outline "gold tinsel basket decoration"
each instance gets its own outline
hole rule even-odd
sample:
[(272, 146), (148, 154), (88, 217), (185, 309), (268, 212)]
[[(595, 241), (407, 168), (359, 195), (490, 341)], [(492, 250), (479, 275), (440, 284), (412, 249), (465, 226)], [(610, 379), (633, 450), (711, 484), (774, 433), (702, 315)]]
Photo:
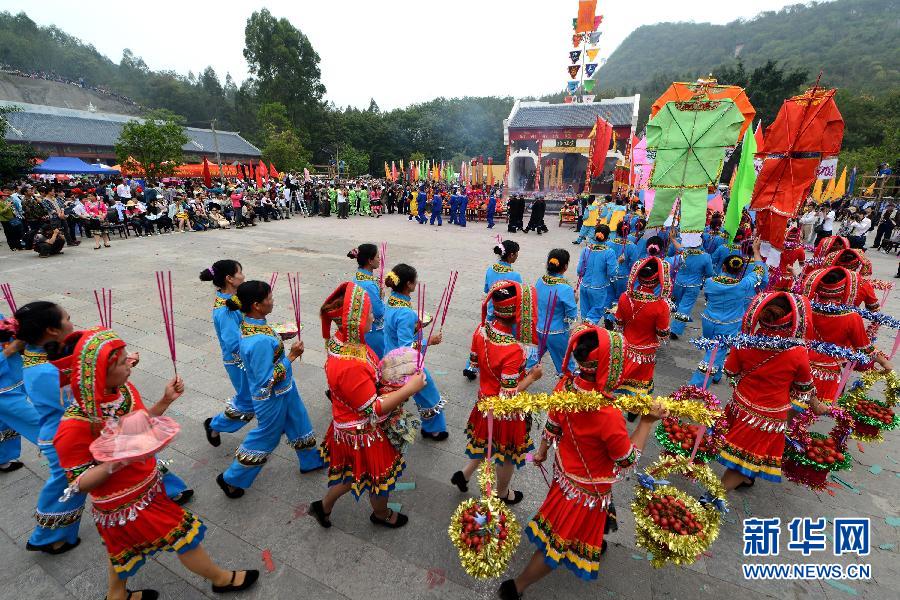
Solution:
[(462, 567), (470, 576), (481, 579), (496, 578), (503, 574), (520, 541), (521, 535), (521, 528), (514, 515), (505, 504), (490, 492), (494, 482), (494, 467), (486, 462), (480, 467), (478, 477), (483, 497), (477, 499), (471, 498), (464, 501), (458, 506), (451, 518), (448, 534), (452, 542), (458, 551)]
[[(688, 458), (680, 456), (661, 456), (658, 461), (636, 476), (638, 483), (635, 487), (635, 497), (631, 505), (635, 520), (637, 545), (653, 554), (651, 564), (658, 569), (668, 563), (683, 565), (691, 564), (708, 549), (718, 536), (722, 515), (727, 509), (725, 500), (726, 493), (715, 473), (706, 465), (690, 462)], [(707, 490), (705, 497), (709, 501), (702, 504), (695, 498), (663, 479), (671, 474), (680, 474), (695, 481)]]
[[(854, 427), (851, 437), (857, 440), (869, 443), (880, 443), (884, 441), (883, 432), (893, 430), (900, 427), (900, 418), (893, 409), (897, 405), (900, 388), (900, 380), (894, 371), (886, 372), (871, 370), (864, 373), (839, 400), (839, 405), (847, 410), (854, 419)], [(884, 381), (884, 400), (880, 401), (867, 395), (872, 388), (878, 381)]]

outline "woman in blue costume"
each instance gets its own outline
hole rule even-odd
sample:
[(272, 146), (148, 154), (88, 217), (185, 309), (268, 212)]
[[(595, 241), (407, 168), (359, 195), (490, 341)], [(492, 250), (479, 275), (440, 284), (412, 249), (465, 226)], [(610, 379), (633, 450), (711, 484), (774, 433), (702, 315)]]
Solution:
[(302, 356), (304, 349), (303, 341), (295, 341), (289, 351), (285, 353), (283, 341), (266, 321), (266, 317), (272, 312), (274, 304), (270, 285), (261, 281), (248, 281), (239, 285), (236, 296), (226, 301), (227, 309), (244, 313), (241, 329), (240, 354), (246, 372), (258, 425), (247, 436), (235, 452), (235, 459), (230, 467), (217, 477), (217, 482), (228, 498), (240, 498), (252, 484), (284, 434), (287, 438), (288, 444), (296, 450), (301, 474), (322, 468), (324, 464), (318, 452), (313, 427), (294, 381), (291, 364)]
[(714, 274), (717, 275), (721, 273), (725, 259), (731, 256), (743, 257), (742, 243), (745, 235), (743, 230), (739, 230), (735, 235), (733, 242), (730, 243), (726, 242), (718, 246), (711, 254), (711, 261), (713, 266)]
[[(412, 267), (402, 263), (395, 266), (385, 277), (385, 285), (392, 290), (387, 302), (384, 335), (385, 354), (402, 347), (411, 347), (423, 353), (428, 345), (438, 345), (442, 340), (442, 335), (439, 331), (426, 340), (423, 330), (422, 347), (419, 347), (416, 334), (419, 328), (424, 328), (412, 306), (411, 294), (415, 291), (417, 282), (417, 271)], [(425, 368), (426, 382), (425, 388), (413, 396), (419, 410), (422, 426), (422, 437), (436, 441), (442, 441), (448, 438), (445, 416), (442, 411), (445, 403), (438, 390), (433, 378)], [(431, 318), (439, 318), (438, 314)]]
[(673, 301), (676, 305), (672, 315), (670, 338), (676, 340), (684, 332), (687, 322), (691, 321), (691, 314), (702, 287), (704, 281), (713, 275), (711, 256), (701, 248), (701, 234), (691, 233), (683, 234), (683, 242), (679, 242), (675, 237), (675, 229), (671, 227), (669, 231), (670, 239), (670, 249), (674, 249), (674, 255), (666, 260), (671, 263), (674, 276)]
[[(709, 339), (719, 335), (733, 335), (740, 332), (742, 319), (749, 302), (757, 294), (756, 290), (765, 283), (767, 270), (759, 252), (760, 240), (753, 240), (753, 260), (748, 264), (741, 256), (728, 256), (722, 265), (722, 274), (707, 279), (703, 288), (707, 303), (706, 308), (702, 314), (702, 336)], [(717, 383), (721, 380), (723, 367), (728, 351), (728, 346), (722, 345), (718, 347), (712, 366), (710, 363), (712, 350), (707, 350), (703, 359), (699, 364), (690, 381), (691, 385), (702, 387), (707, 376), (707, 371), (711, 369), (708, 382)]]
[(374, 270), (379, 267), (380, 258), (377, 245), (369, 243), (365, 243), (349, 252), (348, 257), (357, 260), (358, 268), (355, 274), (354, 282), (365, 290), (370, 300), (373, 318), (372, 329), (365, 334), (366, 344), (374, 351), (380, 360), (384, 355), (384, 325), (385, 307), (382, 297), (381, 283), (374, 274)]
[[(18, 325), (17, 337), (25, 343), (23, 358), (23, 378), (25, 391), (39, 418), (38, 447), (48, 462), (49, 476), (40, 494), (34, 517), (38, 523), (26, 546), (28, 550), (59, 554), (77, 546), (80, 541), (78, 532), (85, 499), (83, 494), (75, 494), (63, 502), (59, 501), (69, 484), (54, 447), (53, 440), (63, 415), (74, 399), (68, 382), (71, 350), (78, 341), (78, 336), (72, 336), (73, 328), (69, 314), (60, 306), (51, 302), (37, 301), (22, 306), (15, 314)], [(172, 500), (180, 504), (187, 502), (193, 495), (193, 491), (186, 488), (185, 483), (171, 473), (163, 479), (167, 493)], [(127, 357), (133, 366), (139, 361), (137, 354)]]
[(221, 444), (220, 432), (235, 433), (254, 418), (254, 411), (246, 375), (240, 357), (240, 333), (241, 313), (227, 309), (225, 302), (234, 295), (238, 287), (245, 279), (241, 264), (235, 260), (225, 259), (218, 261), (200, 273), (200, 281), (211, 281), (216, 288), (216, 292), (212, 312), (212, 318), (216, 334), (221, 350), (223, 365), (236, 393), (228, 402), (224, 411), (204, 421), (207, 440), (212, 446), (217, 447)]
[(624, 219), (616, 225), (615, 235), (610, 241), (610, 246), (614, 249), (617, 259), (617, 266), (616, 273), (611, 286), (612, 298), (610, 302), (611, 307), (626, 290), (631, 268), (637, 258), (637, 250), (633, 243), (629, 240), (629, 226)]
[[(546, 267), (547, 273), (536, 282), (538, 309), (537, 329), (539, 337), (547, 334), (546, 349), (550, 354), (558, 375), (564, 373), (563, 362), (568, 344), (570, 327), (578, 320), (577, 301), (573, 287), (564, 275), (569, 265), (570, 253), (563, 249), (553, 249), (548, 255)], [(557, 299), (548, 330), (543, 330), (550, 304), (550, 294), (556, 292)], [(574, 360), (570, 360), (570, 370), (575, 368)], [(528, 368), (534, 366), (529, 363)]]
[(598, 225), (594, 235), (595, 239), (593, 243), (589, 244), (580, 256), (577, 271), (582, 278), (579, 291), (580, 309), (580, 315), (582, 319), (597, 324), (606, 317), (606, 311), (612, 304), (611, 284), (616, 274), (618, 265), (615, 250), (605, 244), (610, 234), (610, 228), (605, 225)]
[(722, 217), (720, 213), (716, 212), (712, 216), (708, 225), (705, 229), (702, 235), (703, 242), (702, 243), (704, 250), (711, 255), (727, 241), (727, 233), (721, 229), (722, 223)]
[(36, 446), (39, 432), (39, 418), (37, 412), (28, 400), (23, 385), (21, 352), (24, 348), (24, 343), (14, 337), (18, 326), (14, 318), (5, 318), (0, 314), (0, 385), (0, 473), (11, 473), (25, 466), (19, 459), (21, 448), (21, 435)]
[[(521, 274), (515, 271), (512, 266), (517, 260), (520, 248), (519, 244), (512, 240), (504, 240), (494, 246), (493, 251), (499, 258), (497, 262), (488, 267), (485, 274), (485, 281), (483, 291), (486, 295), (496, 281), (506, 280), (523, 283)], [(463, 372), (464, 376), (472, 382), (477, 378), (477, 368), (473, 366), (470, 355)], [(493, 319), (493, 308), (489, 302), (487, 317), (488, 321)]]
[(628, 234), (628, 240), (635, 246), (634, 253), (634, 263), (635, 261), (648, 257), (646, 248), (648, 237), (646, 230), (646, 220), (641, 217), (639, 217), (634, 220), (632, 227), (632, 232)]

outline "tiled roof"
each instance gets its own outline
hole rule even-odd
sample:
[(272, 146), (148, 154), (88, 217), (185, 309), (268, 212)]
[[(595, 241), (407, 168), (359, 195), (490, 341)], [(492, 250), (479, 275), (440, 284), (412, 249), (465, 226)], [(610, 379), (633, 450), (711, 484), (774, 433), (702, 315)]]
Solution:
[(636, 99), (632, 97), (621, 98), (607, 99), (591, 103), (556, 104), (523, 102), (513, 116), (508, 125), (509, 128), (542, 128), (593, 127), (597, 116), (610, 120), (613, 126), (631, 126)]
[[(10, 141), (113, 147), (118, 139), (124, 124), (131, 120), (143, 120), (135, 117), (13, 102), (0, 102), (5, 105), (14, 104), (23, 110), (7, 115), (8, 125), (6, 139)], [(234, 156), (259, 157), (262, 152), (235, 132), (217, 130), (218, 146), (220, 154)], [(193, 154), (212, 154), (215, 149), (212, 131), (208, 129), (185, 127), (185, 133), (190, 141), (183, 147), (184, 151)]]

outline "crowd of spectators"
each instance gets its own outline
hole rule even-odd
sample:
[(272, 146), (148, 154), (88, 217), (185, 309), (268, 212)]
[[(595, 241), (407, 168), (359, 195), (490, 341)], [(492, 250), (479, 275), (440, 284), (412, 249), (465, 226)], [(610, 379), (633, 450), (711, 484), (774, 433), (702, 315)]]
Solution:
[(83, 77), (73, 80), (60, 75), (52, 71), (24, 71), (20, 69), (0, 64), (0, 71), (10, 75), (33, 79), (39, 79), (61, 83), (75, 86), (90, 90), (96, 93), (107, 96), (126, 104), (142, 109), (143, 107), (132, 99), (126, 96), (117, 93), (105, 87), (94, 86), (87, 83)]

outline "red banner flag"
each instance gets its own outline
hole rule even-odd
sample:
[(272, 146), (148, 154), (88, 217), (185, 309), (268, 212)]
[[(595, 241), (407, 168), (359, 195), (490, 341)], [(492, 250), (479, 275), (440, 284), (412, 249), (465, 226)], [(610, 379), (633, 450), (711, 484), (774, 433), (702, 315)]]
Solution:
[(204, 184), (207, 188), (212, 187), (212, 183), (211, 178), (208, 159), (204, 156), (203, 161), (202, 173)]

